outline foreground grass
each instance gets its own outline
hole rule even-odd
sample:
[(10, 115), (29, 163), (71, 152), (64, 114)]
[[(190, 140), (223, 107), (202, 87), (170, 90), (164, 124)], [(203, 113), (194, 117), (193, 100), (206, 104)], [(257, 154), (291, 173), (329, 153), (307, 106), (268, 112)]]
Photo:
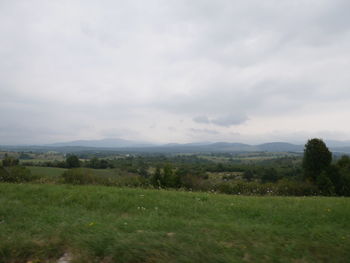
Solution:
[(0, 184), (0, 262), (55, 262), (63, 253), (68, 252), (74, 257), (74, 262), (262, 262), (348, 262), (350, 255), (350, 198), (307, 197), (303, 198), (291, 197), (248, 197), (156, 190), (129, 189), (95, 186), (81, 186), (13, 184)]

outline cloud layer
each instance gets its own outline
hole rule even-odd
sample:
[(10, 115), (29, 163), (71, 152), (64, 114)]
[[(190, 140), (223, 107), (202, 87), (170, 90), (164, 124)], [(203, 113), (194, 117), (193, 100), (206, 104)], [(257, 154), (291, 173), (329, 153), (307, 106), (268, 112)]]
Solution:
[(223, 140), (251, 142), (273, 140), (303, 140), (310, 136), (326, 136), (331, 139), (350, 139), (349, 109), (350, 95), (350, 15), (350, 2), (346, 0), (301, 0), (289, 1), (267, 0), (230, 1), (226, 0), (212, 1), (157, 0), (145, 1), (31, 1), (0, 1), (0, 144), (31, 143), (46, 143), (66, 140), (114, 137), (159, 142), (184, 142), (206, 140), (219, 141)]

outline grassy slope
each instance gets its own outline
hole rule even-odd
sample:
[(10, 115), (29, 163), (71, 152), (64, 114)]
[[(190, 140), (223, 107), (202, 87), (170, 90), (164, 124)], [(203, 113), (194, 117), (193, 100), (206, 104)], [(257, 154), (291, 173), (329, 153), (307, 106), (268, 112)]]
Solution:
[(33, 175), (41, 177), (60, 177), (64, 171), (68, 170), (64, 168), (45, 167), (33, 166), (28, 166), (25, 168), (28, 168), (31, 172)]
[(74, 255), (77, 262), (261, 262), (348, 262), (350, 255), (350, 199), (317, 197), (300, 198), (272, 197), (248, 197), (156, 190), (124, 189), (109, 187), (85, 186), (29, 185), (0, 184), (0, 262), (26, 262), (26, 260), (39, 260), (36, 262), (55, 262), (66, 250)]
[[(27, 166), (27, 167), (31, 172), (32, 175), (38, 178), (40, 182), (57, 182), (55, 183), (60, 182), (61, 177), (64, 172), (68, 170), (64, 168), (45, 167), (31, 166)], [(118, 174), (120, 174), (118, 170), (114, 169), (97, 169), (85, 168), (83, 169), (89, 170), (92, 174), (96, 175), (113, 176), (118, 176)]]

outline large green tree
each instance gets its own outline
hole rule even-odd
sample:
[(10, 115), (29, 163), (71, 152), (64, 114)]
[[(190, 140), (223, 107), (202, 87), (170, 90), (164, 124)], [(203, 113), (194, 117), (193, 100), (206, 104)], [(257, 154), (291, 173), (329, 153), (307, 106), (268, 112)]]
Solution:
[(304, 152), (303, 163), (302, 163), (304, 171), (304, 175), (307, 180), (316, 181), (318, 176), (324, 171), (325, 171), (329, 168), (332, 161), (332, 153), (331, 153), (322, 139), (315, 138), (309, 140), (305, 145)]
[(78, 157), (74, 155), (69, 155), (66, 159), (66, 164), (68, 168), (75, 168), (80, 167), (80, 162)]

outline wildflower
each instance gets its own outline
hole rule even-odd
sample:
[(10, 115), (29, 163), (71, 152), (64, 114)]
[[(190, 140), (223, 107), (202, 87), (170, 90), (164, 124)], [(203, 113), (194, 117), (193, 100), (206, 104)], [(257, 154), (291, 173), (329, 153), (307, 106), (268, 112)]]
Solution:
[(97, 223), (93, 222), (91, 222), (87, 225), (90, 227), (95, 225)]

